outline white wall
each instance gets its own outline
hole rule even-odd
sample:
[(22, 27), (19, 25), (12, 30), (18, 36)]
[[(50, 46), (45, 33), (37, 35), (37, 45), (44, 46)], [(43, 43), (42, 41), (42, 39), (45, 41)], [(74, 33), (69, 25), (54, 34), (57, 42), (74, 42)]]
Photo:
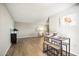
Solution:
[(13, 21), (7, 10), (7, 8), (5, 8), (4, 4), (0, 4), (0, 55), (5, 55), (11, 44), (10, 43), (10, 29), (12, 29), (14, 25), (13, 22)]
[(37, 35), (36, 24), (28, 23), (20, 22), (16, 22), (15, 25), (15, 27), (19, 30), (17, 34), (17, 37), (20, 38), (33, 37), (37, 37)]
[[(78, 55), (79, 55), (79, 43), (78, 45), (79, 41), (79, 35), (78, 37), (79, 33), (79, 5), (76, 5), (68, 9), (54, 15), (50, 17), (50, 31), (52, 32), (56, 31), (55, 32), (63, 33), (62, 34), (67, 36), (71, 38), (71, 53)], [(71, 16), (72, 20), (74, 20), (75, 23), (74, 23), (70, 25), (64, 24), (63, 21), (63, 16)], [(61, 22), (59, 26), (59, 19), (61, 20), (60, 23)]]

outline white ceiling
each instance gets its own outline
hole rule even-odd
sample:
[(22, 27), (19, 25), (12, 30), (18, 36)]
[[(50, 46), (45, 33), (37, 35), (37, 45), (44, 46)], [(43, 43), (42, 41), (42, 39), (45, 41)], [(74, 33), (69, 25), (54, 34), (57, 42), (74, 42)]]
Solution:
[(54, 14), (64, 10), (72, 6), (73, 5), (75, 4), (64, 3), (66, 4), (62, 3), (64, 4), (60, 3), (7, 3), (6, 5), (9, 11), (13, 17), (16, 22), (26, 22), (35, 23), (39, 22), (39, 21), (49, 17), (50, 16)]

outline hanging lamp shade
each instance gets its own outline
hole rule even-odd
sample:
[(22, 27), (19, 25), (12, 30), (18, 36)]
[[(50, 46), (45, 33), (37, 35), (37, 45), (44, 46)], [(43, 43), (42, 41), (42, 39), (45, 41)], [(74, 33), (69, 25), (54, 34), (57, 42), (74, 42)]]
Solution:
[(18, 31), (18, 29), (14, 28), (13, 31)]

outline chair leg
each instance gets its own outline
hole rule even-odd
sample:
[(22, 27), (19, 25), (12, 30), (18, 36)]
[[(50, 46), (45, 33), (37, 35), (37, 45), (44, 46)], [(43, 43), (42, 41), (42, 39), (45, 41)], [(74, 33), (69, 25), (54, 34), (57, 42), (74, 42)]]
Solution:
[(47, 56), (49, 54), (48, 51), (48, 44), (47, 47)]
[(45, 51), (45, 44), (43, 42), (43, 54)]

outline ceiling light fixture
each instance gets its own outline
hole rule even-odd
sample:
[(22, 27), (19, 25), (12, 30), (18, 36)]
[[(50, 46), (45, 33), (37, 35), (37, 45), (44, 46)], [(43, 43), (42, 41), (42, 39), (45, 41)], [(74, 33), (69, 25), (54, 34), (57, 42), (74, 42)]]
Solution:
[(66, 23), (71, 23), (72, 22), (71, 17), (65, 17), (64, 20)]

